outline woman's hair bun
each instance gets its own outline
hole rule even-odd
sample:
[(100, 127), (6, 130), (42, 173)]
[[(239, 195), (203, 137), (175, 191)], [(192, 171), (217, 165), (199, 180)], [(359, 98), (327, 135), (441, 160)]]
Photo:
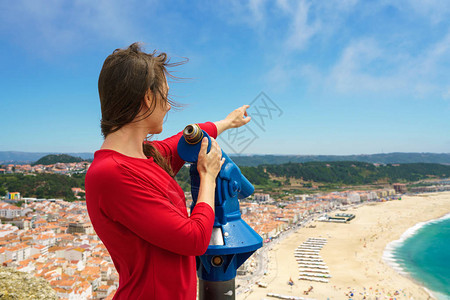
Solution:
[(136, 43), (131, 44), (128, 49), (132, 52), (137, 53), (141, 52), (141, 46), (139, 42), (134, 42)]

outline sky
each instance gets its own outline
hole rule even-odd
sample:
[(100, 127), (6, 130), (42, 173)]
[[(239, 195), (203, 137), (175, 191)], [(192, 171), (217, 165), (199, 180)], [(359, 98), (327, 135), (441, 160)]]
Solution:
[(160, 140), (181, 131), (187, 124), (222, 120), (233, 110), (245, 104), (252, 105), (247, 111), (253, 120), (244, 127), (224, 132), (218, 139), (223, 150), (230, 154), (262, 154), (335, 155), (401, 152), (425, 152), (450, 153), (450, 2), (436, 0), (422, 1), (414, 0), (380, 1), (342, 0), (313, 1), (303, 0), (196, 1), (40, 0), (0, 1), (0, 110), (1, 114), (0, 151), (55, 152), (95, 152), (101, 145), (100, 121), (101, 115), (97, 86), (99, 73), (106, 57), (118, 48), (123, 48), (137, 41), (142, 42), (145, 50), (167, 53), (173, 62), (189, 59), (187, 63), (172, 69), (173, 74), (184, 79), (169, 83), (172, 100), (186, 105), (180, 110), (170, 110), (162, 134), (153, 136), (153, 140)]

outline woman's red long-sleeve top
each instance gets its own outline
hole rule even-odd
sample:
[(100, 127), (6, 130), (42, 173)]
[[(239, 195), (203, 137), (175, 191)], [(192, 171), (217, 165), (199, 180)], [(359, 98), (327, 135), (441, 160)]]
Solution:
[[(119, 274), (119, 287), (113, 299), (196, 299), (196, 289), (195, 256), (204, 254), (210, 241), (214, 219), (213, 209), (206, 203), (197, 204), (189, 217), (187, 212), (184, 193), (176, 181), (151, 159), (142, 159), (129, 157), (112, 150), (96, 150), (93, 162), (87, 172), (85, 182), (87, 207), (94, 229), (108, 250)], [(177, 144), (182, 132), (162, 141), (152, 142), (156, 149), (170, 161), (173, 170), (176, 174), (185, 163), (177, 154)], [(217, 129), (214, 123), (208, 122), (198, 125), (212, 137), (217, 137)]]

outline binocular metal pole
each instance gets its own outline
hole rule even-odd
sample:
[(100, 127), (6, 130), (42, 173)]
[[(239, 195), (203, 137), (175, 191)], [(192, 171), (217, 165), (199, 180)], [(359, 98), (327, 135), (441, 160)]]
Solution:
[(227, 281), (209, 281), (203, 280), (199, 278), (199, 300), (235, 300), (235, 278)]

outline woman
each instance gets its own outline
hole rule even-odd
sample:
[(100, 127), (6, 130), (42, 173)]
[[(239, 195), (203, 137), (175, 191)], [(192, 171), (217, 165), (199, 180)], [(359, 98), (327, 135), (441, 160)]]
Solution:
[(221, 150), (214, 138), (225, 130), (242, 126), (250, 121), (246, 111), (249, 106), (245, 105), (231, 112), (224, 120), (199, 124), (212, 138), (212, 146), (210, 152), (206, 154), (207, 138), (202, 141), (197, 167), (200, 177), (200, 187), (197, 204), (188, 217), (183, 191), (173, 178), (184, 164), (177, 152), (177, 144), (182, 132), (163, 141), (145, 142), (147, 135), (161, 133), (164, 119), (172, 104), (168, 99), (168, 85), (165, 77), (170, 75), (165, 67), (170, 66), (166, 54), (146, 53), (141, 51), (139, 45), (135, 43), (124, 49), (116, 49), (105, 61), (99, 77), (99, 92), (102, 116), (101, 125), (102, 133), (105, 138), (100, 150), (96, 151), (93, 162), (86, 175), (86, 199), (89, 216), (96, 232), (107, 248), (119, 274), (119, 287), (113, 299), (196, 299), (196, 289), (195, 256), (204, 254), (208, 246), (214, 221), (214, 201), (215, 179), (224, 161), (221, 157)]

